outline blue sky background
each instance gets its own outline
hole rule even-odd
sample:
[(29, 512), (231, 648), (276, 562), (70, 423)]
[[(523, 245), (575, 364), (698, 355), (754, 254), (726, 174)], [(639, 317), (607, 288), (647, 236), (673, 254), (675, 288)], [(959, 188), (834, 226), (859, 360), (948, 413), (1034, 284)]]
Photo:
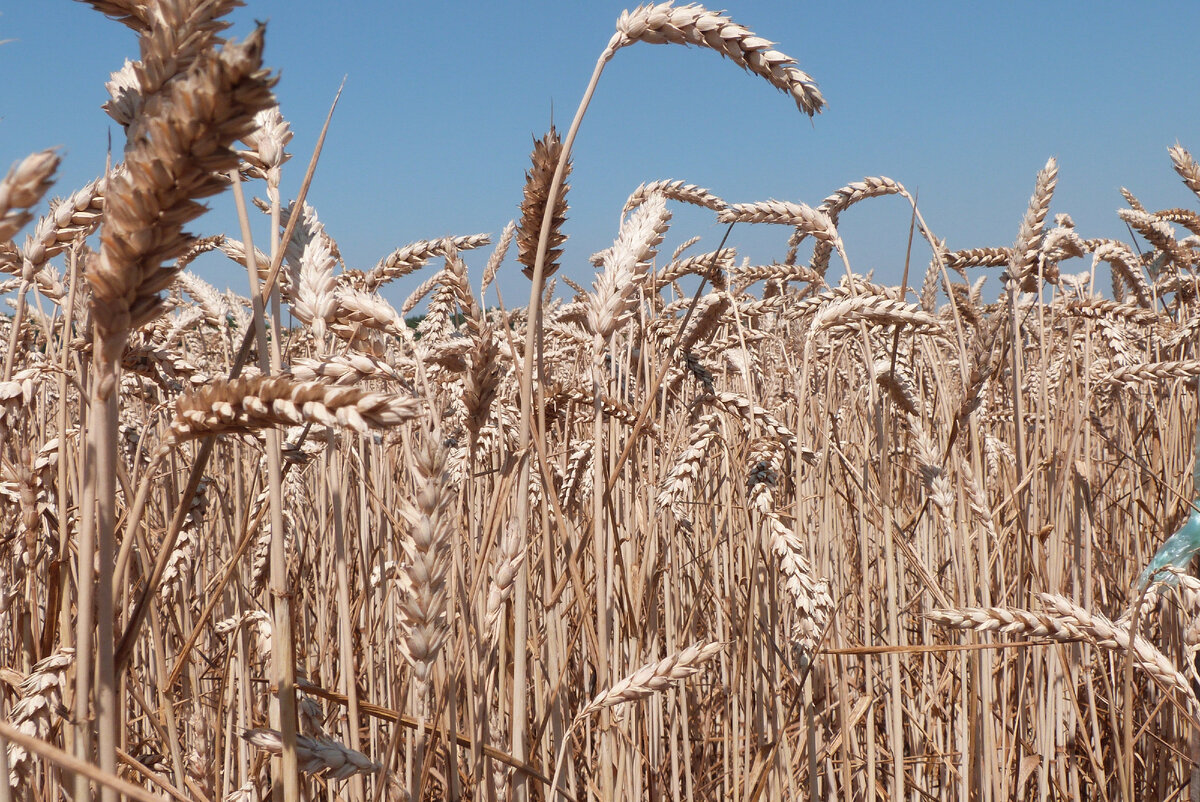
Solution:
[[(625, 197), (642, 181), (671, 178), (706, 186), (732, 203), (777, 198), (817, 204), (829, 192), (864, 175), (887, 175), (919, 193), (921, 211), (934, 232), (955, 248), (1011, 244), (1040, 166), (1052, 155), (1059, 158), (1060, 176), (1052, 212), (1070, 212), (1083, 236), (1130, 237), (1114, 211), (1123, 204), (1117, 189), (1126, 185), (1150, 208), (1200, 205), (1175, 176), (1165, 149), (1177, 141), (1200, 156), (1200, 50), (1195, 45), (1200, 3), (819, 3), (745, 1), (725, 5), (732, 18), (773, 42), (816, 79), (830, 106), (811, 123), (785, 96), (711, 51), (641, 44), (620, 51), (605, 72), (576, 144), (564, 272), (578, 281), (592, 281), (587, 255), (612, 243)], [(304, 0), (252, 0), (234, 15), (233, 35), (246, 35), (256, 19), (268, 20), (266, 62), (282, 73), (276, 94), (295, 132), (284, 194), (294, 195), (331, 100), (344, 75), (347, 81), (309, 197), (352, 267), (366, 268), (395, 248), (417, 239), (499, 230), (516, 215), (531, 142), (554, 120), (565, 130), (623, 2), (426, 3), (419, 5), (368, 0), (335, 5)], [(0, 71), (8, 81), (0, 101), (0, 160), (6, 165), (39, 148), (63, 146), (58, 194), (74, 190), (102, 171), (110, 133), (119, 159), (122, 131), (101, 111), (108, 74), (138, 52), (134, 33), (83, 5), (63, 0), (0, 1)], [(843, 216), (841, 228), (853, 268), (898, 283), (904, 261), (910, 210), (900, 198), (863, 203)], [(788, 232), (784, 227), (737, 226), (730, 241), (757, 264), (783, 258)], [(665, 249), (697, 234), (713, 249), (724, 232), (709, 213), (678, 206)], [(192, 226), (194, 234), (237, 233), (230, 195), (211, 200), (212, 213)], [(245, 292), (245, 273), (214, 256), (198, 268), (209, 281)], [(511, 259), (498, 282), (507, 306), (525, 304), (529, 286)], [(384, 292), (396, 304), (423, 275)], [(920, 246), (914, 250), (915, 284), (930, 255)], [(478, 272), (487, 254), (467, 259)]]

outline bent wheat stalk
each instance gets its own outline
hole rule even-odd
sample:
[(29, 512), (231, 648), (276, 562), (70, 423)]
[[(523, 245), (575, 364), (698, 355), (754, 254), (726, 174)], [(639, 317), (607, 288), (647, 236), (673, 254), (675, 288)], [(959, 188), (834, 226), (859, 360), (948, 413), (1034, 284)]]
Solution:
[(713, 642), (705, 644), (691, 646), (682, 651), (668, 656), (657, 662), (647, 664), (597, 695), (579, 711), (565, 733), (550, 786), (556, 789), (563, 765), (571, 732), (590, 715), (596, 712), (628, 702), (640, 700), (665, 690), (677, 681), (689, 678), (701, 670), (702, 665), (727, 646), (727, 642)]

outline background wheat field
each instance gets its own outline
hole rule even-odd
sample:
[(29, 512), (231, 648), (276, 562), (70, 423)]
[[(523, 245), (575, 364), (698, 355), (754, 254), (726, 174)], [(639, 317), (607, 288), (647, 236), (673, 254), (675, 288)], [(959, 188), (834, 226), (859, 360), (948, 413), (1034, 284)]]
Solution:
[[(723, 13), (668, 3), (623, 12), (570, 124), (535, 140), (517, 219), (503, 230), (412, 242), (365, 270), (350, 269), (306, 197), (321, 152), (290, 153), (292, 133), (271, 92), (279, 77), (263, 63), (264, 28), (230, 39), (225, 18), (237, 0), (88, 0), (87, 4), (137, 33), (140, 56), (112, 76), (106, 110), (126, 136), (85, 187), (54, 186), (61, 154), (51, 149), (18, 160), (0, 182), (0, 288), (10, 301), (0, 391), (0, 773), (0, 799), (278, 800), (947, 800), (1200, 798), (1200, 726), (1195, 655), (1200, 639), (1200, 581), (1188, 573), (1200, 540), (1195, 471), (1200, 324), (1200, 213), (1184, 208), (1154, 209), (1125, 192), (1127, 240), (1089, 237), (1064, 213), (1049, 214), (1058, 176), (1054, 158), (1031, 181), (1028, 209), (1014, 212), (1012, 246), (950, 250), (904, 185), (882, 175), (854, 181), (819, 200), (735, 202), (681, 180), (650, 180), (630, 195), (611, 246), (589, 257), (565, 239), (572, 146), (604, 67), (627, 47), (677, 43), (716, 52), (815, 116), (826, 105), (816, 82), (792, 60)], [(911, 231), (902, 283), (885, 287), (851, 260), (838, 223), (857, 204), (888, 196), (910, 205)], [(757, 224), (780, 226), (790, 239), (772, 263), (752, 263), (737, 252), (738, 234)], [(245, 269), (244, 292), (219, 291), (188, 268), (204, 253), (221, 253)], [(529, 301), (482, 302), (511, 251), (525, 274)], [(672, 212), (695, 206), (723, 225), (719, 243), (671, 229)], [(1200, 199), (1200, 166), (1182, 145), (1163, 142), (1163, 163)], [(204, 200), (237, 208), (236, 231), (207, 230)], [(424, 283), (397, 307), (381, 290), (418, 270)], [(558, 268), (591, 260), (595, 282), (579, 287)], [(294, 199), (279, 190), (285, 171), (305, 176)]]

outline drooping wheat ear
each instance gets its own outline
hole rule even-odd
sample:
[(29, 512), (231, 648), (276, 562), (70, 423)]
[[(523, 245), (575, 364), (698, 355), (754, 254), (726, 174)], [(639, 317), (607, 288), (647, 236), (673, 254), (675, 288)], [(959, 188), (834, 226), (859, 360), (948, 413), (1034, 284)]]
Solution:
[[(536, 259), (543, 218), (546, 214), (549, 192), (558, 162), (564, 154), (563, 145), (556, 128), (552, 124), (549, 131), (541, 140), (535, 140), (531, 158), (531, 169), (525, 173), (524, 197), (521, 206), (520, 227), (517, 235), (518, 249), (518, 262), (523, 265), (522, 272), (530, 279)], [(568, 154), (562, 176), (562, 183), (551, 214), (544, 268), (544, 279), (557, 271), (562, 253), (561, 247), (567, 238), (561, 229), (566, 220), (567, 204), (565, 199), (570, 187), (566, 180), (572, 170), (572, 163)]]
[[(261, 27), (243, 42), (227, 44), (220, 51), (202, 50), (186, 72), (147, 95), (138, 117), (130, 124), (125, 169), (109, 180), (99, 266), (87, 276), (93, 291), (96, 327), (102, 346), (102, 364), (116, 365), (128, 331), (151, 320), (160, 310), (159, 292), (169, 286), (176, 272), (163, 264), (187, 251), (189, 240), (181, 228), (205, 210), (195, 200), (215, 194), (227, 186), (221, 174), (236, 166), (239, 159), (229, 146), (253, 129), (254, 114), (274, 104), (271, 88), (275, 79), (261, 67), (263, 32)], [(101, 376), (101, 398), (112, 390), (112, 376)], [(158, 79), (147, 73), (147, 87)], [(153, 48), (155, 41), (144, 42), (144, 49)], [(155, 26), (148, 38), (161, 29)]]
[(753, 420), (760, 430), (790, 449), (795, 447), (796, 437), (793, 432), (767, 410), (744, 396), (730, 392), (720, 391), (709, 399), (714, 406), (741, 420), (747, 424)]
[(824, 279), (822, 274), (805, 265), (773, 263), (769, 265), (754, 265), (734, 270), (731, 275), (734, 285), (742, 291), (758, 281), (803, 282), (820, 286), (824, 284)]
[(775, 490), (778, 486), (783, 458), (783, 447), (770, 437), (756, 439), (750, 446), (746, 481), (748, 506), (764, 515), (771, 514), (775, 504)]
[(444, 447), (431, 435), (415, 447), (410, 466), (415, 479), (414, 499), (403, 504), (401, 513), (409, 526), (402, 544), (410, 563), (404, 568), (411, 583), (411, 592), (399, 603), (402, 632), (401, 648), (412, 669), (422, 695), (427, 687), (434, 662), (449, 633), (447, 621), (448, 580), (453, 524), (451, 508), (454, 503), (454, 493), (446, 468), (447, 455)]
[(690, 530), (692, 524), (685, 507), (686, 497), (698, 482), (700, 471), (710, 447), (718, 438), (720, 431), (719, 413), (713, 412), (701, 416), (692, 427), (687, 444), (674, 466), (670, 470), (658, 496), (658, 506), (669, 509), (676, 521)]
[(1040, 252), (1044, 225), (1057, 180), (1057, 162), (1051, 157), (1037, 176), (1034, 191), (1018, 232), (1008, 267), (1008, 275), (1019, 287), (1022, 292), (1036, 291), (1038, 283), (1038, 257)]
[(0, 183), (0, 242), (11, 240), (32, 218), (32, 214), (27, 210), (36, 205), (53, 184), (53, 176), (59, 164), (60, 158), (54, 150), (45, 150), (31, 155), (13, 165)]
[(1119, 276), (1129, 283), (1137, 297), (1138, 301), (1143, 307), (1150, 308), (1154, 307), (1153, 294), (1140, 262), (1127, 245), (1115, 240), (1097, 239), (1095, 240), (1085, 240), (1084, 245), (1093, 255), (1093, 269), (1102, 261), (1108, 263), (1115, 276)]
[(718, 220), (723, 223), (745, 222), (792, 225), (819, 240), (830, 244), (836, 247), (840, 246), (840, 239), (832, 220), (826, 213), (812, 208), (805, 204), (774, 200), (752, 203), (732, 204), (718, 213)]
[(293, 360), (291, 367), (293, 376), (300, 381), (311, 381), (318, 380), (341, 386), (351, 386), (371, 379), (402, 380), (400, 373), (391, 365), (384, 361), (361, 353), (351, 352), (346, 354), (336, 355), (315, 359), (298, 358)]
[(714, 292), (706, 295), (697, 306), (691, 322), (679, 339), (679, 350), (685, 354), (702, 339), (709, 337), (722, 321), (723, 317), (730, 306), (730, 298), (728, 292)]
[(641, 184), (628, 198), (623, 208), (623, 213), (627, 213), (641, 205), (654, 194), (661, 194), (670, 200), (674, 200), (718, 211), (727, 207), (725, 201), (707, 189), (678, 180), (660, 180)]
[(593, 285), (593, 292), (589, 295), (587, 316), (588, 328), (601, 343), (606, 340), (627, 321), (633, 310), (637, 290), (648, 271), (650, 262), (661, 242), (671, 216), (662, 195), (656, 195), (640, 207), (622, 223), (617, 239), (605, 255), (603, 271)]
[(699, 672), (704, 663), (720, 652), (728, 644), (724, 642), (713, 642), (705, 644), (690, 646), (682, 651), (668, 656), (659, 661), (647, 664), (595, 696), (576, 716), (576, 722), (598, 711), (631, 701), (636, 701), (665, 690), (677, 681), (689, 678)]
[(1175, 238), (1173, 230), (1170, 224), (1157, 218), (1153, 215), (1133, 209), (1120, 209), (1117, 213), (1120, 218), (1131, 226), (1154, 246), (1167, 255), (1170, 260), (1184, 270), (1192, 264), (1192, 256), (1190, 250), (1180, 245)]
[(708, 279), (715, 289), (721, 290), (729, 288), (726, 271), (733, 267), (736, 251), (730, 247), (716, 252), (710, 252), (680, 259), (674, 259), (654, 275), (652, 288), (656, 291), (688, 275), (698, 275)]
[(200, 544), (200, 528), (207, 506), (207, 493), (212, 481), (205, 476), (200, 482), (190, 504), (182, 528), (161, 579), (159, 597), (163, 604), (169, 604), (183, 592), (183, 576), (190, 576), (194, 565), (197, 548)]
[(994, 248), (979, 248), (948, 251), (943, 256), (947, 269), (961, 272), (970, 267), (1000, 267), (1007, 266), (1012, 259), (1012, 248), (996, 247)]
[(265, 661), (269, 661), (273, 650), (273, 628), (270, 614), (262, 610), (255, 610), (214, 622), (214, 632), (219, 636), (229, 636), (243, 627), (251, 628), (254, 638), (254, 644), (258, 657)]
[(1122, 303), (1099, 297), (1084, 297), (1069, 299), (1063, 306), (1063, 312), (1067, 315), (1094, 319), (1108, 317), (1123, 320), (1138, 325), (1149, 326), (1161, 322), (1162, 316), (1155, 310), (1146, 308), (1129, 303)]
[(815, 575), (801, 539), (792, 528), (786, 525), (777, 513), (772, 512), (765, 517), (769, 551), (776, 557), (784, 588), (794, 603), (796, 616), (793, 623), (791, 637), (810, 659), (818, 644), (835, 606), (831, 594), (828, 580)]
[(593, 467), (594, 441), (582, 438), (569, 456), (561, 488), (561, 496), (564, 508), (580, 508), (593, 489), (594, 474)]
[(379, 295), (348, 288), (343, 288), (336, 291), (332, 297), (333, 310), (331, 316), (335, 333), (343, 334), (347, 327), (360, 326), (381, 331), (404, 338), (409, 334), (408, 328), (400, 314)]
[(798, 68), (793, 59), (771, 48), (773, 43), (759, 37), (721, 14), (693, 4), (677, 7), (667, 3), (643, 6), (622, 13), (617, 23), (617, 32), (609, 46), (611, 52), (639, 41), (655, 44), (671, 43), (696, 45), (713, 49), (748, 71), (760, 76), (778, 89), (790, 95), (802, 112), (811, 116), (822, 111), (826, 104), (814, 80)]
[(186, 271), (182, 271), (177, 274), (178, 287), (188, 294), (198, 305), (203, 314), (206, 325), (220, 329), (225, 327), (226, 323), (227, 308), (224, 297), (219, 293), (213, 285), (209, 284), (192, 273)]
[(1039, 599), (1062, 618), (1077, 627), (1092, 639), (1098, 646), (1113, 651), (1132, 654), (1136, 665), (1161, 682), (1169, 690), (1180, 690), (1195, 706), (1196, 700), (1189, 681), (1177, 668), (1174, 662), (1141, 635), (1131, 639), (1129, 630), (1116, 625), (1105, 616), (1088, 612), (1070, 600), (1057, 594), (1039, 593)]
[(373, 292), (386, 283), (414, 272), (436, 257), (445, 255), (451, 248), (456, 251), (470, 250), (488, 245), (491, 241), (489, 234), (475, 234), (416, 242), (398, 249), (383, 259), (367, 272), (347, 271), (339, 276), (339, 283), (369, 292)]
[(859, 295), (834, 299), (822, 306), (813, 318), (810, 330), (810, 336), (824, 329), (836, 329), (848, 327), (864, 321), (871, 325), (906, 325), (918, 328), (939, 329), (940, 325), (934, 316), (924, 311), (918, 306), (880, 295)]
[(883, 357), (875, 360), (873, 368), (876, 382), (899, 408), (908, 415), (913, 416), (917, 415), (923, 401), (918, 398), (912, 372), (905, 360), (897, 359), (894, 365), (891, 357)]
[(299, 425), (310, 423), (347, 427), (363, 433), (371, 428), (387, 428), (414, 418), (421, 411), (421, 403), (414, 398), (366, 392), (353, 388), (334, 387), (318, 382), (299, 382), (288, 376), (264, 377), (260, 376), (229, 381), (214, 380), (195, 393), (181, 396), (176, 402), (167, 446), (211, 434), (251, 431), (265, 427)]
[(1042, 637), (1066, 642), (1079, 640), (1084, 637), (1083, 631), (1070, 620), (1054, 615), (1012, 608), (998, 607), (977, 608), (973, 606), (949, 609), (935, 609), (924, 616), (933, 623), (943, 628), (984, 632), (997, 632), (1028, 637)]
[[(300, 771), (307, 774), (324, 776), (334, 780), (343, 780), (357, 773), (375, 773), (381, 769), (382, 765), (374, 762), (366, 755), (327, 737), (312, 737), (305, 735), (296, 735), (296, 750)], [(281, 755), (283, 750), (282, 736), (277, 730), (265, 728), (258, 728), (242, 732), (242, 737), (252, 745), (272, 755)]]
[[(74, 661), (75, 649), (66, 647), (34, 665), (32, 671), (20, 684), (21, 699), (10, 712), (9, 720), (20, 732), (45, 741), (49, 736), (53, 719), (57, 717), (62, 706), (65, 673)], [(9, 770), (8, 782), (14, 790), (26, 787), (34, 766), (33, 758), (25, 749), (15, 744), (9, 744), (7, 748), (7, 758)]]
[[(869, 198), (898, 194), (911, 199), (904, 187), (892, 179), (882, 176), (869, 176), (860, 181), (850, 183), (826, 197), (817, 210), (827, 214), (836, 228), (839, 215), (851, 206)], [(823, 276), (828, 268), (829, 261), (834, 245), (827, 241), (818, 241), (810, 263), (810, 268)], [(797, 227), (789, 238), (787, 256), (784, 261), (788, 264), (794, 264), (798, 247), (809, 232), (803, 227)]]
[(1175, 207), (1156, 211), (1151, 216), (1162, 222), (1176, 223), (1188, 229), (1192, 235), (1200, 235), (1200, 214), (1185, 208)]
[(1169, 153), (1176, 171), (1188, 187), (1200, 197), (1200, 166), (1186, 149), (1178, 143), (1169, 148)]
[(1195, 379), (1200, 373), (1200, 360), (1182, 360), (1136, 364), (1120, 367), (1104, 375), (1102, 379), (1103, 383), (1129, 385), (1146, 382), (1180, 379)]

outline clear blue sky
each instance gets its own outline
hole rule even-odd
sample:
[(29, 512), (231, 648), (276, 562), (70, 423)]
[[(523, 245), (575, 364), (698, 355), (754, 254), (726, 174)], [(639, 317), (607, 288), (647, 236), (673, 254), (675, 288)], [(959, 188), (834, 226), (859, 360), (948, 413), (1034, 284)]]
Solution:
[[(1152, 208), (1200, 205), (1174, 175), (1165, 149), (1178, 140), (1200, 157), (1200, 50), (1195, 45), (1200, 3), (803, 3), (733, 1), (724, 7), (735, 20), (774, 42), (817, 80), (830, 106), (810, 123), (787, 98), (711, 51), (639, 44), (620, 52), (606, 70), (575, 147), (565, 273), (590, 284), (589, 254), (612, 243), (624, 198), (642, 181), (674, 177), (707, 187), (731, 202), (780, 198), (817, 204), (829, 191), (865, 175), (889, 175), (918, 193), (925, 220), (953, 248), (1012, 244), (1038, 168), (1053, 154), (1060, 162), (1059, 188), (1051, 212), (1071, 212), (1083, 236), (1129, 237), (1114, 213), (1124, 184)], [(294, 194), (329, 104), (344, 75), (348, 78), (310, 197), (351, 267), (365, 267), (410, 240), (501, 229), (516, 214), (532, 136), (544, 133), (551, 116), (565, 129), (624, 2), (422, 3), (251, 0), (235, 14), (234, 35), (246, 35), (256, 18), (268, 20), (266, 62), (282, 73), (276, 94), (296, 133), (283, 189)], [(108, 135), (120, 149), (122, 132), (101, 110), (108, 74), (137, 53), (135, 34), (83, 5), (62, 0), (0, 2), (0, 72), (9, 82), (0, 102), (0, 160), (6, 165), (34, 150), (59, 144), (65, 152), (58, 193), (72, 191), (103, 169)], [(909, 215), (903, 200), (888, 198), (864, 204), (843, 216), (842, 231), (854, 269), (897, 283), (903, 265)], [(757, 263), (783, 257), (788, 232), (782, 228), (737, 226), (731, 242)], [(666, 247), (698, 234), (713, 249), (724, 231), (709, 214), (679, 208)], [(212, 200), (214, 211), (191, 228), (196, 234), (236, 233), (229, 195)], [(507, 306), (526, 303), (528, 285), (513, 264), (499, 282)], [(245, 274), (214, 260), (201, 267), (207, 279), (245, 292)], [(386, 293), (396, 303), (421, 276)], [(918, 249), (914, 264), (923, 270), (929, 251)]]

